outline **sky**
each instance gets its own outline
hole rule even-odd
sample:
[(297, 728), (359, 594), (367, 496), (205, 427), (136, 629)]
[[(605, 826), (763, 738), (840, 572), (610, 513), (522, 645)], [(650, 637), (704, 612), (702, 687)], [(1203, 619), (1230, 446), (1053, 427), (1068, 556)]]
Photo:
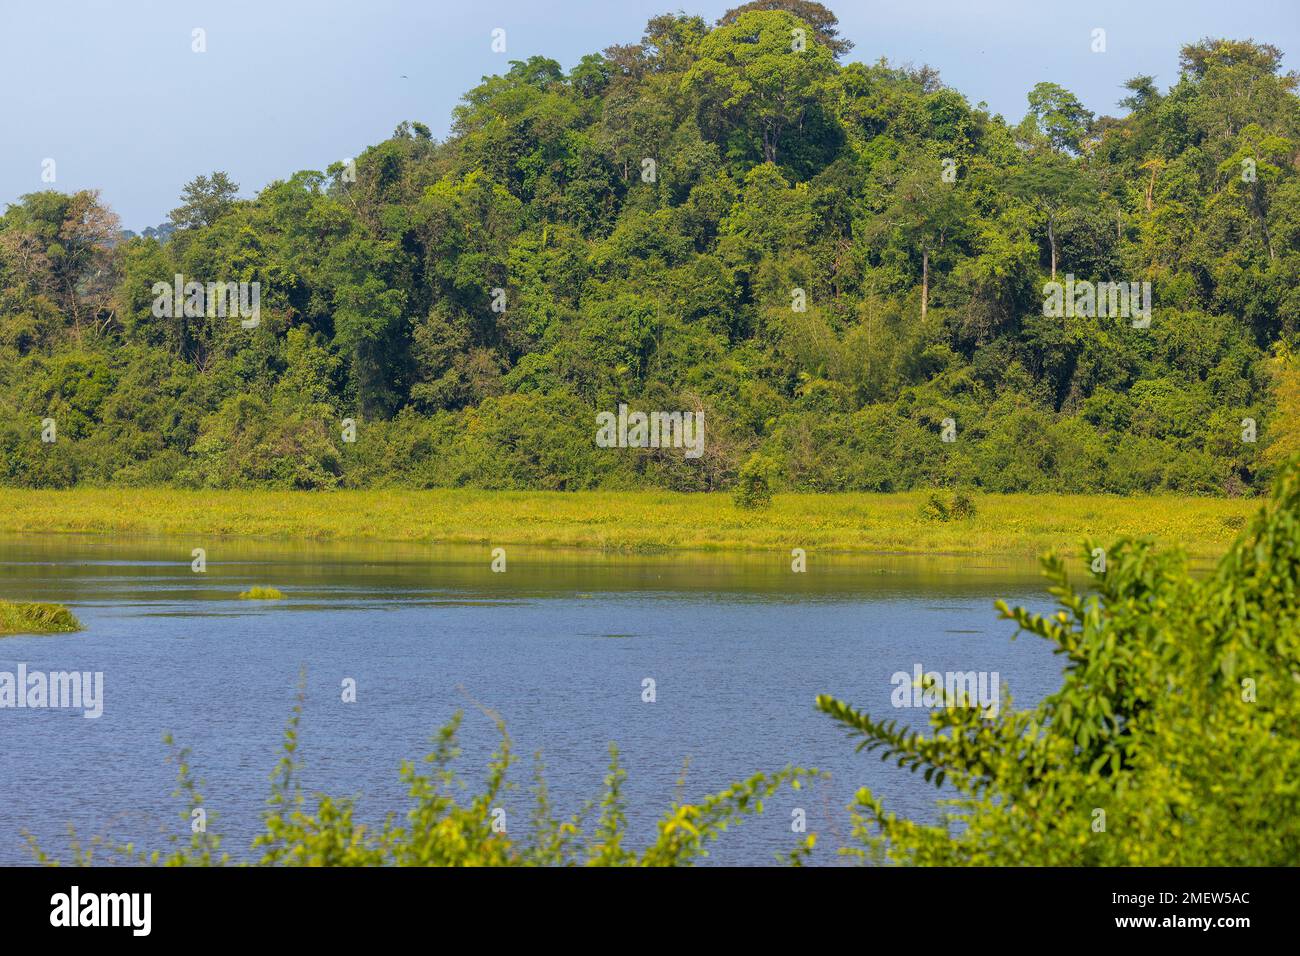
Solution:
[[(571, 68), (584, 54), (639, 40), (645, 22), (655, 14), (683, 9), (713, 22), (736, 0), (479, 0), (457, 3), (423, 0), (0, 0), (0, 207), (36, 190), (98, 188), (127, 228), (138, 230), (164, 222), (187, 180), (218, 169), (228, 171), (246, 197), (300, 169), (322, 169), (384, 139), (403, 120), (424, 121), (440, 139), (461, 96), (484, 76), (508, 70), (508, 60), (543, 54)], [(829, 0), (843, 35), (857, 44), (846, 61), (929, 64), (948, 85), (1014, 122), (1024, 115), (1029, 88), (1047, 79), (1071, 89), (1093, 112), (1119, 114), (1124, 81), (1137, 74), (1154, 74), (1162, 90), (1176, 79), (1179, 46), (1206, 36), (1253, 38), (1282, 48), (1287, 69), (1300, 69), (1300, 0), (1101, 0), (1071, 3), (1042, 0)], [(505, 29), (506, 53), (492, 52), (492, 30)], [(1105, 29), (1106, 52), (1092, 52), (1094, 29)], [(206, 52), (193, 52), (195, 29), (204, 30)]]

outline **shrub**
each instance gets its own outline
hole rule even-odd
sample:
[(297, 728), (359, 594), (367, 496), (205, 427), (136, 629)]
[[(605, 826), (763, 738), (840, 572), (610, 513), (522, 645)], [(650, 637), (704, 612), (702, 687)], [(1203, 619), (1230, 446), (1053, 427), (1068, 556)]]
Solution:
[(975, 517), (976, 513), (976, 507), (973, 498), (963, 492), (959, 492), (954, 495), (949, 512), (953, 518), (963, 520)]
[(973, 499), (967, 494), (963, 492), (957, 492), (948, 501), (937, 493), (931, 493), (928, 498), (926, 504), (921, 507), (920, 514), (923, 519), (933, 521), (965, 520), (975, 517), (977, 510)]
[(737, 484), (733, 492), (733, 499), (736, 507), (744, 509), (754, 509), (770, 507), (772, 499), (771, 483), (776, 470), (776, 465), (770, 458), (754, 453), (740, 469)]
[(951, 513), (947, 504), (939, 494), (931, 492), (926, 502), (920, 509), (920, 514), (923, 519), (931, 521), (948, 521), (951, 517)]

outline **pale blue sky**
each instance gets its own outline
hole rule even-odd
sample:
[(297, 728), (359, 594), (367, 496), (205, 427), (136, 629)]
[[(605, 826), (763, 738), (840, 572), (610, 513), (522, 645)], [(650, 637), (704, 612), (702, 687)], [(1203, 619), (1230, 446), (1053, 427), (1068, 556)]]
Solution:
[[(162, 223), (186, 180), (218, 168), (230, 172), (246, 196), (298, 169), (320, 169), (386, 137), (402, 119), (422, 120), (441, 138), (458, 97), (484, 75), (506, 69), (505, 61), (542, 53), (570, 68), (583, 54), (640, 38), (642, 25), (654, 14), (682, 9), (713, 21), (733, 3), (696, 0), (482, 0), (461, 4), (426, 0), (0, 0), (0, 205), (42, 187), (42, 160), (55, 158), (59, 190), (98, 187), (129, 229)], [(1052, 0), (841, 0), (827, 3), (856, 47), (848, 59), (930, 63), (948, 84), (1015, 121), (1024, 114), (1026, 91), (1046, 78), (1072, 89), (1093, 111), (1116, 113), (1124, 80), (1139, 73), (1155, 73), (1162, 89), (1175, 78), (1178, 46), (1210, 34), (1275, 43), (1287, 53), (1287, 68), (1300, 67), (1300, 0), (1099, 0), (1069, 3)], [(492, 53), (490, 33), (496, 27), (507, 29), (507, 54)], [(1107, 29), (1107, 53), (1090, 52), (1091, 30)], [(206, 29), (207, 53), (191, 53), (191, 30)]]

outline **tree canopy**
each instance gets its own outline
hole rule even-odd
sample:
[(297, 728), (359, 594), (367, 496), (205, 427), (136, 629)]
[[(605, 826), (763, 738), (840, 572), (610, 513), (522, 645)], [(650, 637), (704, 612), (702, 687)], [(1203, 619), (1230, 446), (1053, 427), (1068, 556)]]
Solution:
[[(685, 12), (652, 18), (640, 40), (585, 55), (570, 69), (542, 55), (514, 62), (465, 93), (445, 142), (414, 120), (349, 161), (289, 174), (245, 199), (225, 172), (204, 173), (187, 185), (167, 227), (125, 235), (98, 193), (31, 193), (0, 217), (0, 482), (44, 486), (90, 483), (266, 484), (306, 488), (394, 483), (555, 489), (646, 486), (691, 490), (730, 488), (753, 455), (769, 463), (775, 490), (836, 491), (965, 484), (991, 491), (1258, 493), (1297, 437), (1288, 384), (1300, 310), (1300, 122), (1295, 75), (1282, 72), (1280, 50), (1251, 40), (1203, 39), (1183, 47), (1179, 78), (1165, 91), (1141, 73), (1128, 83), (1121, 116), (1094, 116), (1064, 87), (1045, 81), (1028, 93), (1024, 120), (1010, 121), (972, 104), (931, 69), (849, 61), (832, 12), (805, 0), (763, 0), (729, 10), (715, 27)], [(610, 451), (594, 446), (594, 414), (619, 407), (705, 412), (707, 453), (693, 461), (666, 447)], [(1154, 317), (1145, 329), (1109, 315), (1044, 316), (1044, 282), (1150, 283)], [(158, 314), (155, 287), (182, 282), (258, 284), (261, 318), (252, 326), (210, 314)], [(42, 419), (59, 422), (59, 442), (41, 442)], [(956, 441), (940, 440), (944, 420), (954, 420)]]

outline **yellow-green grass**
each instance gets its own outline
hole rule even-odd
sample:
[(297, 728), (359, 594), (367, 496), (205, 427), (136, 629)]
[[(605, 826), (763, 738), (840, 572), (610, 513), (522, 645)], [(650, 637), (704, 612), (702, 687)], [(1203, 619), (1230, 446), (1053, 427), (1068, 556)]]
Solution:
[(237, 596), (241, 599), (250, 600), (277, 600), (283, 598), (283, 594), (277, 589), (273, 587), (266, 587), (256, 586), (247, 591), (242, 592)]
[(45, 603), (25, 603), (0, 601), (0, 636), (20, 634), (44, 634), (69, 633), (81, 630), (82, 626), (75, 616), (62, 606)]
[(307, 492), (245, 490), (223, 491), (124, 488), (58, 490), (2, 489), (0, 533), (74, 533), (209, 536), (229, 535), (324, 540), (355, 539), (580, 547), (636, 551), (679, 549), (814, 549), (857, 552), (1035, 555), (1052, 549), (1073, 551), (1085, 537), (1105, 544), (1123, 535), (1152, 537), (1165, 546), (1181, 546), (1193, 557), (1219, 556), (1263, 500), (1196, 498), (1168, 496), (973, 495), (976, 513), (972, 518), (937, 521), (922, 514), (930, 492), (777, 495), (770, 509), (738, 510), (727, 493), (689, 494), (658, 491), (500, 492), (462, 489)]

